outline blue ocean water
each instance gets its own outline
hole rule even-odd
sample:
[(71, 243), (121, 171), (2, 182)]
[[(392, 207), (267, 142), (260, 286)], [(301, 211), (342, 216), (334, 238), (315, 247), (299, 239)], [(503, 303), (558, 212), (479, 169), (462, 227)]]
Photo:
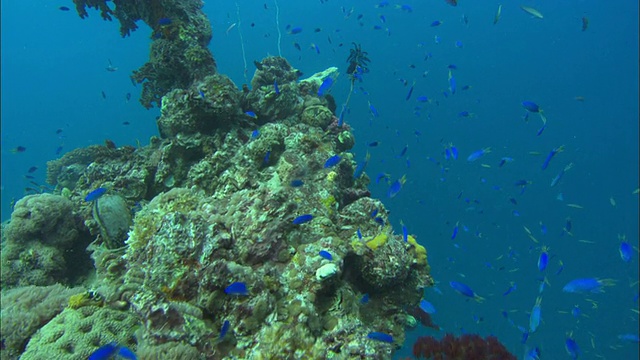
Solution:
[[(613, 6), (592, 0), (554, 3), (528, 0), (545, 18), (534, 18), (512, 3), (503, 3), (500, 22), (492, 24), (498, 1), (463, 1), (455, 8), (442, 1), (408, 1), (410, 12), (393, 3), (379, 8), (369, 1), (284, 1), (263, 1), (208, 1), (204, 8), (211, 21), (214, 35), (210, 46), (220, 70), (240, 85), (251, 81), (254, 60), (279, 53), (307, 76), (335, 65), (342, 72), (331, 92), (339, 104), (345, 102), (350, 89), (345, 60), (355, 41), (371, 58), (370, 70), (356, 86), (344, 121), (354, 130), (357, 142), (353, 151), (360, 160), (369, 152), (372, 196), (384, 199), (398, 233), (401, 220), (426, 248), (437, 289), (426, 289), (425, 296), (438, 310), (433, 319), (443, 331), (420, 327), (410, 332), (398, 356), (408, 356), (417, 336), (470, 333), (496, 336), (519, 358), (525, 352), (518, 326), (529, 328), (529, 314), (538, 296), (542, 296), (542, 324), (528, 338), (526, 346), (540, 348), (543, 358), (566, 358), (565, 339), (570, 336), (579, 344), (583, 358), (638, 359), (638, 344), (619, 339), (619, 334), (638, 334), (638, 193), (638, 112), (638, 2), (622, 2)], [(96, 11), (81, 21), (70, 2), (35, 2), (2, 2), (2, 220), (9, 218), (11, 199), (23, 197), (25, 188), (44, 184), (46, 163), (70, 150), (111, 139), (118, 145), (144, 143), (156, 132), (158, 109), (146, 110), (136, 101), (141, 88), (132, 85), (128, 75), (147, 60), (150, 31), (144, 24), (128, 38), (120, 38), (117, 23), (104, 22)], [(572, 279), (585, 277), (610, 278), (617, 282), (602, 293), (574, 294), (562, 292), (562, 287)], [(388, 173), (392, 182), (406, 174), (407, 181), (396, 197), (387, 198), (388, 183), (374, 181), (379, 173)], [(481, 304), (463, 297), (448, 286), (450, 281), (464, 282), (486, 300)], [(533, 101), (542, 108), (547, 119), (545, 130), (538, 136), (542, 123), (538, 114), (526, 114), (522, 101)], [(618, 250), (622, 233), (635, 248), (631, 262), (622, 261)], [(549, 247), (549, 267), (541, 273), (536, 265), (543, 245)], [(492, 151), (473, 163), (466, 160), (473, 151), (490, 147)], [(544, 171), (541, 167), (550, 150), (565, 145)], [(461, 154), (457, 160), (445, 159), (445, 149), (452, 143)], [(572, 162), (573, 166), (553, 188), (550, 181)], [(457, 91), (451, 95), (449, 72), (456, 79)], [(23, 178), (31, 166), (37, 167), (33, 180)], [(303, 28), (299, 34), (289, 34), (286, 26)], [(589, 18), (589, 27), (582, 32), (582, 17)], [(524, 188), (513, 185), (521, 179), (531, 183)], [(575, 318), (571, 312), (577, 305), (583, 314)], [(540, 295), (540, 282), (546, 277), (548, 283)], [(498, 167), (503, 156), (514, 160)], [(512, 282), (517, 289), (503, 297)], [(118, 71), (105, 71), (110, 61)], [(377, 109), (378, 117), (371, 116), (370, 105)], [(416, 101), (421, 95), (430, 98), (429, 102)], [(459, 230), (454, 240), (451, 235), (457, 223)], [(469, 117), (458, 116), (463, 110), (473, 114)], [(60, 11), (58, 6), (69, 6), (72, 11)], [(19, 145), (27, 151), (11, 153)], [(414, 81), (412, 97), (405, 99)], [(513, 324), (501, 315), (505, 310)], [(366, 146), (378, 140), (378, 147)]]

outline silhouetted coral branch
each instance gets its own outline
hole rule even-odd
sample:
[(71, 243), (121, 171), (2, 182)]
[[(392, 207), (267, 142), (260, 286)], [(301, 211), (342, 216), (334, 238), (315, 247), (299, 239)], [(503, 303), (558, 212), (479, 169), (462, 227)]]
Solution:
[(474, 334), (465, 334), (459, 337), (454, 336), (451, 334), (446, 334), (440, 341), (431, 336), (419, 337), (413, 345), (413, 353), (416, 358), (439, 360), (505, 360), (516, 359), (516, 357), (507, 350), (503, 344), (499, 342), (497, 338), (493, 336), (489, 336), (484, 339), (478, 335)]

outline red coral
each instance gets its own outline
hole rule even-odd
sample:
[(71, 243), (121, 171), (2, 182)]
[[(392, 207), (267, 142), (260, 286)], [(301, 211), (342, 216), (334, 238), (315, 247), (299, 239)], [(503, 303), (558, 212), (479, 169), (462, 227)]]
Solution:
[(430, 336), (423, 337), (419, 337), (414, 344), (413, 349), (413, 355), (417, 358), (449, 360), (457, 359), (464, 360), (484, 359), (489, 360), (514, 360), (517, 358), (508, 351), (502, 343), (500, 343), (496, 337), (490, 336), (484, 339), (478, 335), (474, 334), (465, 334), (457, 338), (451, 334), (446, 334), (440, 341)]

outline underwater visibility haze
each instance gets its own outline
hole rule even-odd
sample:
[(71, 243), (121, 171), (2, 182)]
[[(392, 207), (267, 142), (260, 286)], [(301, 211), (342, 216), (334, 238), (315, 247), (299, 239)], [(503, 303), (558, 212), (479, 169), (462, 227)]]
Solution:
[(2, 3), (1, 359), (596, 359), (638, 359), (638, 182), (638, 2), (611, 4), (589, 0), (556, 3), (531, 0), (516, 2), (444, 0), (398, 2), (318, 0), (213, 1), (187, 0), (65, 0)]

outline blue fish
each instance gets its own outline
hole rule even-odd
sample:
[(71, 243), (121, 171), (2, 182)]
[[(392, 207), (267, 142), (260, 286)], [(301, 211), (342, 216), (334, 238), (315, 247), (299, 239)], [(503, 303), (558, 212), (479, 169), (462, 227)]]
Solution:
[(416, 98), (416, 101), (421, 102), (428, 102), (428, 97), (426, 96), (420, 96)]
[(374, 209), (371, 213), (370, 215), (372, 219), (373, 218), (377, 215), (379, 210), (378, 209)]
[(222, 340), (226, 335), (230, 327), (230, 322), (227, 320), (225, 320), (222, 326), (220, 331), (219, 340)]
[(508, 289), (503, 294), (503, 296), (506, 296), (512, 292), (517, 289), (517, 285), (514, 283), (512, 283)]
[(560, 145), (562, 146), (552, 149), (545, 160), (542, 165), (542, 170), (545, 170), (548, 166), (552, 158), (557, 154), (563, 151), (564, 151), (564, 145)]
[(473, 152), (468, 156), (467, 161), (469, 162), (473, 162), (479, 159), (488, 153), (492, 152), (490, 147), (482, 149), (478, 150), (477, 150)]
[(541, 318), (541, 306), (542, 298), (538, 297), (533, 307), (530, 315), (529, 324), (529, 332), (531, 333), (535, 332), (540, 324)]
[(436, 310), (434, 306), (429, 302), (423, 299), (422, 299), (419, 306), (421, 310), (429, 314), (435, 314), (436, 312)]
[(280, 90), (276, 80), (274, 80), (274, 88), (276, 95), (279, 95), (280, 94)]
[(463, 44), (462, 42), (458, 40), (458, 41), (455, 42), (455, 46), (458, 48), (463, 48)]
[(251, 134), (251, 138), (254, 139), (258, 138), (260, 134), (259, 130), (255, 129), (257, 130), (253, 130)]
[(454, 93), (455, 95), (456, 89), (456, 81), (454, 76), (452, 76), (452, 73), (450, 69), (448, 78), (449, 82), (449, 90), (453, 96)]
[(429, 25), (432, 27), (436, 27), (442, 24), (442, 22), (438, 20), (434, 21)]
[(375, 216), (374, 221), (377, 223), (381, 226), (384, 226), (385, 224), (385, 222), (383, 218), (381, 217), (376, 217)]
[(360, 301), (361, 305), (362, 303), (363, 305), (368, 303), (369, 301), (369, 294), (365, 293), (361, 298)]
[(401, 222), (402, 225), (403, 237), (404, 242), (408, 242), (408, 230), (405, 225)]
[(291, 187), (300, 187), (304, 185), (304, 184), (303, 180), (297, 179), (295, 179), (291, 181), (290, 184)]
[(465, 296), (472, 298), (479, 302), (481, 302), (485, 299), (478, 295), (467, 285), (463, 283), (454, 281), (450, 281), (452, 282), (449, 282), (450, 286), (459, 293)]
[(245, 114), (250, 117), (256, 119), (257, 119), (257, 115), (254, 112), (250, 111), (246, 111)]
[(326, 77), (320, 86), (318, 90), (317, 95), (319, 97), (323, 96), (332, 86), (334, 81), (332, 77)]
[(574, 293), (581, 293), (586, 292), (599, 293), (604, 291), (603, 288), (605, 286), (611, 286), (615, 284), (614, 280), (610, 279), (586, 278), (579, 278), (571, 281), (564, 286), (562, 290), (563, 292)]
[(452, 241), (453, 240), (456, 238), (458, 231), (459, 228), (458, 227), (459, 224), (458, 221), (454, 227), (451, 237)]
[(459, 159), (458, 158), (458, 151), (456, 147), (450, 144), (450, 149), (451, 157), (455, 160)]
[(403, 177), (397, 180), (391, 184), (388, 190), (387, 194), (389, 198), (393, 198), (394, 197), (399, 193), (402, 188), (403, 185), (406, 181), (406, 175), (403, 175)]
[(393, 343), (393, 337), (392, 335), (381, 332), (371, 332), (366, 336), (370, 339), (383, 342), (392, 343)]
[(172, 24), (172, 20), (169, 18), (165, 17), (158, 19), (158, 25), (163, 26), (169, 25)]
[(318, 255), (327, 260), (332, 261), (333, 259), (332, 254), (325, 250), (321, 250)]
[(532, 112), (536, 113), (540, 112), (541, 109), (540, 108), (536, 103), (529, 101), (524, 101), (523, 100), (522, 105), (528, 112)]
[(414, 90), (415, 80), (410, 88), (408, 93), (405, 99), (407, 101), (411, 98), (413, 90)]
[(361, 232), (359, 228), (358, 228), (356, 233), (358, 237), (358, 238), (360, 241), (363, 237)]
[(368, 152), (365, 158), (365, 159), (359, 162), (358, 163), (354, 172), (353, 178), (356, 179), (360, 178), (363, 174), (367, 166), (370, 159), (370, 155)]
[(568, 337), (565, 342), (565, 347), (567, 352), (572, 358), (573, 359), (577, 359), (579, 355), (580, 351), (580, 350), (575, 340), (570, 337)]
[(376, 108), (369, 102), (370, 103), (368, 103), (371, 114), (375, 117), (379, 117), (379, 114)]
[(303, 29), (300, 27), (295, 27), (291, 29), (289, 33), (293, 35), (301, 33)]
[(306, 223), (312, 220), (313, 218), (314, 217), (310, 214), (303, 214), (305, 215), (301, 215), (295, 218), (292, 223), (295, 225), (298, 225)]
[(548, 253), (548, 248), (544, 246), (543, 247), (539, 256), (538, 263), (538, 268), (540, 272), (544, 271), (547, 267), (549, 258)]
[(264, 158), (263, 159), (263, 165), (265, 166), (269, 164), (270, 158), (271, 150), (268, 150), (265, 154)]
[(625, 262), (630, 262), (630, 261), (632, 257), (632, 248), (628, 241), (622, 241), (619, 248), (619, 251), (621, 259)]
[(326, 161), (324, 165), (324, 168), (328, 168), (332, 167), (336, 165), (341, 161), (341, 157), (339, 155), (335, 155), (326, 160)]
[(235, 282), (225, 288), (224, 292), (229, 295), (245, 295), (245, 296), (249, 294), (246, 284), (243, 282)]
[(96, 200), (106, 193), (107, 189), (105, 188), (100, 187), (92, 191), (88, 194), (86, 195), (85, 200), (86, 202), (90, 202)]
[(117, 354), (118, 355), (126, 359), (133, 360), (137, 359), (135, 353), (128, 348), (123, 346), (119, 346), (116, 342), (111, 342), (99, 348), (91, 354), (88, 358), (88, 360), (105, 360), (110, 359)]

